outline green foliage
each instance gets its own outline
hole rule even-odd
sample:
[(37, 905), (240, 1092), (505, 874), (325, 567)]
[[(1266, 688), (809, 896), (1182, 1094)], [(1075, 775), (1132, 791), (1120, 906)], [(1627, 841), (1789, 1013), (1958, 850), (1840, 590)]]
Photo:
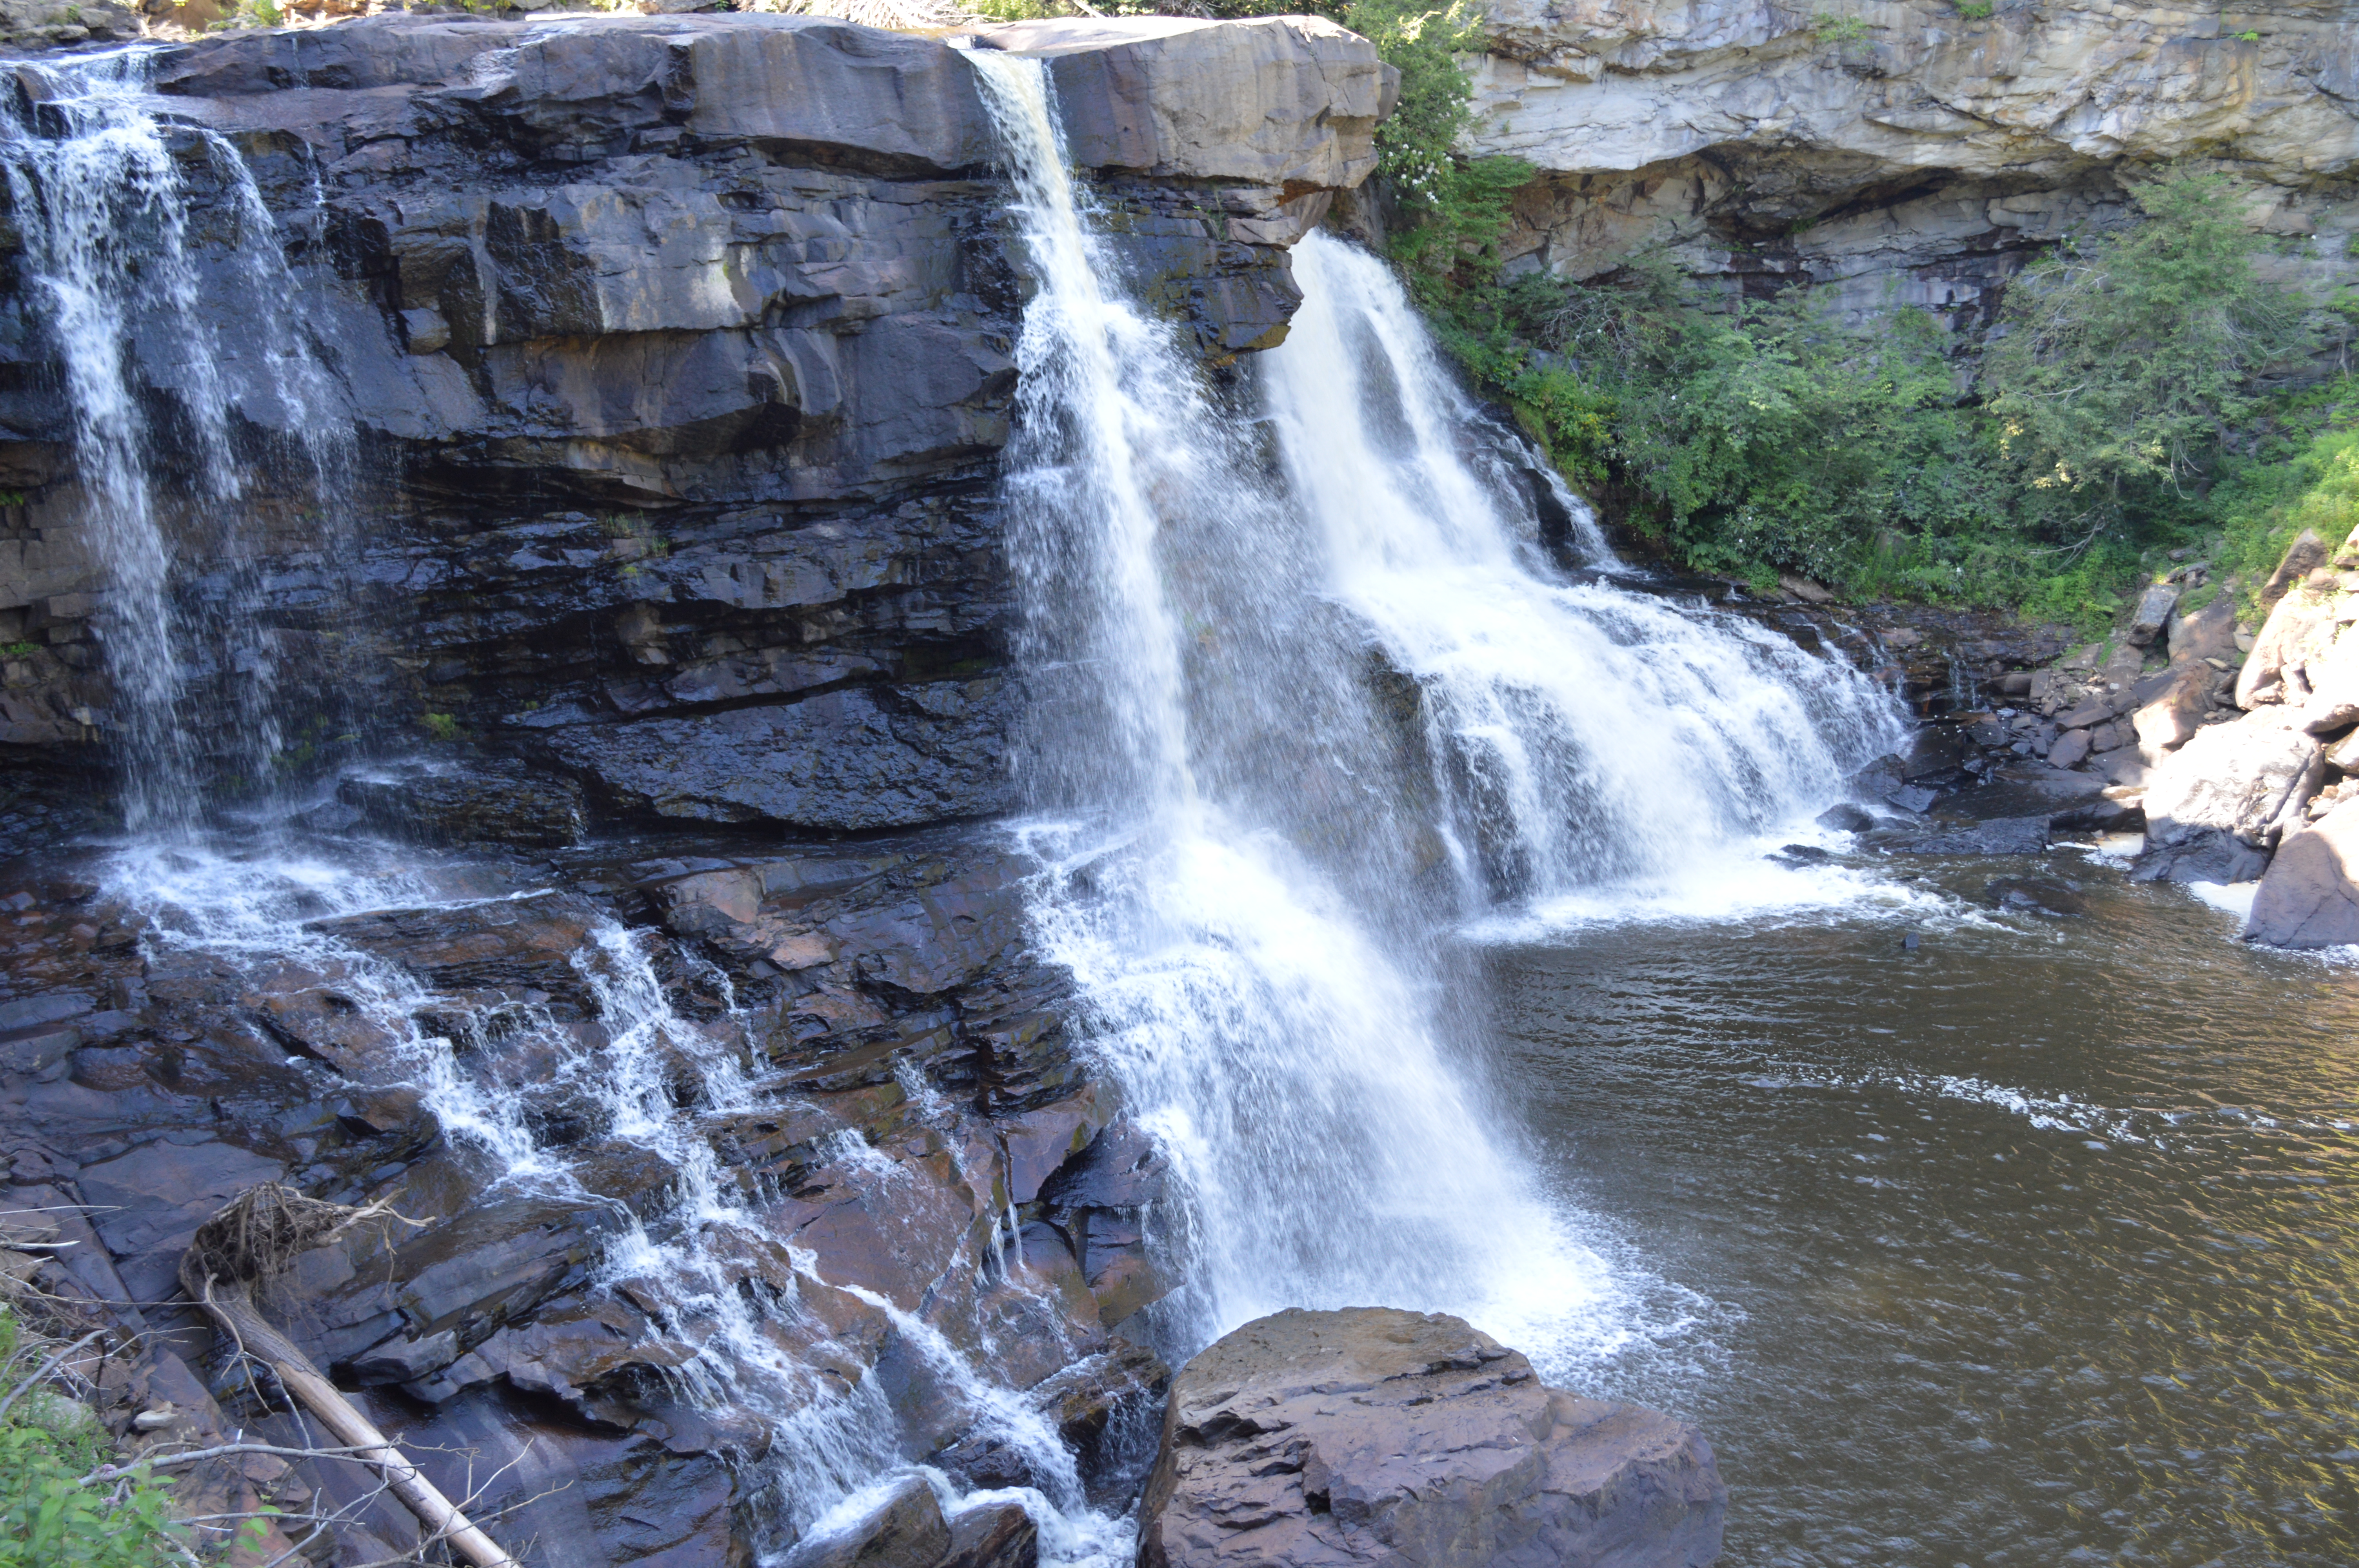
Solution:
[(461, 726), (454, 715), (428, 712), (421, 715), (419, 724), (435, 741), (445, 742), (458, 741), (463, 732)]
[(225, 15), (209, 27), (208, 31), (224, 31), (257, 27), (277, 27), (284, 22), (284, 8), (275, 0), (238, 0), (237, 4)]
[[(2095, 630), (2114, 614), (2161, 550), (2203, 537), (2222, 521), (2208, 479), (2267, 466), (2228, 456), (2223, 436), (2258, 416), (2251, 375), (2309, 347), (2299, 300), (2256, 279), (2234, 191), (2209, 177), (2169, 175), (2147, 189), (2140, 224), (2033, 268), (1982, 362), (1986, 400), (1974, 396), (1972, 361), (1932, 313), (1895, 307), (1861, 330), (1826, 317), (1799, 291), (1768, 303), (1733, 302), (1691, 283), (1661, 247), (1642, 247), (1610, 273), (1579, 285), (1542, 275), (1470, 285), (1465, 271), (1425, 291), (1445, 344), (1547, 447), (1552, 459), (1683, 565), (1760, 584), (1797, 571), (1853, 593), (2004, 605)], [(2279, 541), (2298, 525), (2288, 512), (2264, 530)], [(2323, 516), (2332, 498), (2321, 491), (2304, 516)]]
[(1042, 4), (1040, 0), (966, 0), (967, 8), (976, 15), (996, 22), (1014, 22), (1043, 19), (1066, 13), (1051, 5)]
[(31, 642), (17, 642), (0, 647), (0, 656), (20, 659), (32, 656), (40, 651), (41, 644)]
[(1989, 410), (2000, 427), (2003, 449), (2036, 497), (2103, 530), (2139, 502), (2153, 505), (2158, 486), (2177, 486), (2197, 474), (2224, 432), (2249, 420), (2258, 405), (2247, 387), (2256, 371), (2307, 354), (2315, 341), (2298, 296), (2258, 279), (2251, 264), (2256, 245), (2223, 177), (2173, 170), (2136, 193), (2148, 221), (2082, 246), (2069, 246), (2027, 269), (2008, 288), (2004, 333), (1995, 334), (1984, 358)]
[(2257, 30), (2247, 30), (2237, 33), (2234, 36), (2241, 41), (2252, 43), (2260, 42), (2261, 35)]
[(2331, 546), (2340, 545), (2359, 524), (2359, 376), (2344, 375), (2331, 384), (2280, 400), (2272, 434), (2246, 459), (2230, 461), (2212, 497), (2223, 531), (2214, 563), (2221, 571), (2241, 574), (2254, 589), (2273, 570), (2292, 540), (2305, 529), (2313, 530)]
[[(104, 1433), (87, 1408), (45, 1389), (32, 1389), (20, 1395), (0, 1424), (0, 1568), (149, 1568), (183, 1561), (171, 1541), (168, 1485), (138, 1472), (114, 1482), (82, 1482), (104, 1459)], [(24, 1336), (13, 1315), (0, 1311), (0, 1399), (39, 1367), (51, 1347)]]
[(1957, 0), (1955, 8), (1960, 17), (1970, 20), (1987, 20), (1995, 15), (1995, 7), (1993, 0)]
[(1380, 172), (1387, 180), (1406, 221), (1391, 243), (1393, 254), (1430, 305), (1436, 287), (1453, 287), (1485, 280), (1497, 271), (1496, 241), (1507, 225), (1511, 195), (1533, 177), (1531, 166), (1512, 157), (1464, 158), (1451, 149), (1470, 120), (1471, 89), (1458, 58), (1484, 49), (1486, 18), (1473, 0), (1458, 0), (1440, 9), (1411, 0), (1350, 0), (1339, 19), (1375, 43), (1382, 58), (1402, 73), (1398, 106), (1375, 132)]
[(1864, 19), (1858, 16), (1822, 11), (1814, 15), (1811, 19), (1812, 30), (1818, 41), (1824, 45), (1841, 45), (1865, 40), (1870, 29)]

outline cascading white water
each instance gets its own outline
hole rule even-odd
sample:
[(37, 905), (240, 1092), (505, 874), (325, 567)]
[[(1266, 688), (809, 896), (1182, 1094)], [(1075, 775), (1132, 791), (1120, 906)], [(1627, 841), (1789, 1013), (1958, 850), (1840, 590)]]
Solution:
[(1466, 432), (1481, 424), (1386, 267), (1338, 240), (1313, 232), (1294, 252), (1304, 299), (1285, 344), (1266, 357), (1264, 378), (1293, 496), (1322, 537), (1332, 591), (1367, 625), (1393, 666), (1414, 677), (1423, 697), (1424, 726), (1454, 838), (1480, 873), (1479, 897), (1536, 901), (1616, 884), (1630, 892), (1722, 874), (1734, 846), (1832, 802), (1845, 776), (1901, 741), (1900, 708), (1852, 665), (1806, 654), (1788, 639), (1751, 621), (1605, 583), (1560, 580), (1524, 546), (1537, 532), (1527, 500), (1469, 464)]
[[(977, 1494), (984, 1501), (1020, 1501), (1040, 1523), (1045, 1563), (1109, 1563), (1123, 1552), (1123, 1528), (1089, 1509), (1073, 1457), (1039, 1411), (983, 1372), (939, 1327), (875, 1291), (822, 1277), (817, 1257), (779, 1238), (762, 1195), (723, 1168), (712, 1143), (713, 1129), (744, 1113), (777, 1109), (792, 1093), (755, 1062), (738, 1014), (705, 1025), (680, 1015), (656, 971), (647, 938), (607, 918), (595, 922), (571, 961), (597, 1020), (587, 1033), (532, 1001), (467, 1002), (430, 990), (412, 973), (339, 935), (337, 920), (390, 910), (459, 910), (534, 892), (481, 893), (479, 872), (388, 847), (375, 861), (364, 844), (332, 860), (281, 852), (245, 859), (172, 840), (126, 851), (115, 863), (115, 893), (151, 916), (150, 943), (233, 965), (260, 986), (323, 984), (370, 1033), (368, 1081), (416, 1088), (453, 1146), (478, 1164), (488, 1193), (532, 1195), (614, 1212), (596, 1281), (648, 1314), (669, 1379), (694, 1403), (758, 1422), (764, 1435), (746, 1474), (784, 1541), (856, 1517), (872, 1484), (909, 1470), (899, 1420), (862, 1353), (838, 1345), (825, 1317), (808, 1309), (804, 1289), (842, 1292), (881, 1314), (980, 1438), (1023, 1455), (1043, 1490)], [(644, 1214), (601, 1195), (582, 1173), (582, 1155), (619, 1142), (654, 1155), (668, 1172), (665, 1200)], [(907, 1173), (844, 1128), (832, 1162), (863, 1182), (908, 1181)], [(531, 1082), (510, 1085), (467, 1060), (507, 1054), (546, 1065)], [(575, 1146), (552, 1144), (537, 1127), (551, 1109), (580, 1124)], [(947, 1503), (964, 1501), (945, 1476), (929, 1475)], [(702, 979), (725, 998), (727, 978), (713, 970)]]
[[(1464, 1313), (1561, 1367), (1631, 1334), (1635, 1287), (1580, 1240), (1583, 1223), (1537, 1191), (1512, 1121), (1485, 1100), (1440, 934), (1468, 905), (1436, 863), (1455, 857), (1473, 903), (1679, 872), (1838, 794), (1843, 775), (1887, 746), (1898, 729), (1887, 698), (1849, 667), (1812, 658), (1773, 632), (1617, 587), (1557, 580), (1542, 562), (1530, 498), (1464, 454), (1496, 442), (1439, 364), (1398, 287), (1379, 265), (1319, 235), (1298, 250), (1306, 304), (1263, 373), (1286, 483), (1270, 486), (1249, 440), (1251, 411), (1216, 408), (1168, 330), (1132, 304), (1065, 164), (1045, 73), (1038, 61), (974, 55), (1012, 168), (1037, 292), (1018, 347), (1024, 420), (1007, 481), (1038, 716), (1026, 752), (1045, 873), (1034, 916), (1044, 946), (1076, 974), (1090, 1044), (1168, 1157), (1179, 1188), (1158, 1238), (1187, 1284), (1157, 1311), (1177, 1350), (1277, 1307), (1381, 1303)], [(1583, 514), (1574, 542), (1603, 550)]]
[[(201, 754), (223, 754), (225, 775), (249, 792), (268, 778), (277, 749), (272, 641), (254, 614), (257, 596), (242, 522), (252, 485), (233, 445), (234, 416), (259, 422), (303, 454), (310, 471), (310, 510), (332, 514), (353, 478), (351, 421), (329, 378), (305, 343), (297, 312), (302, 295), (286, 263), (277, 225), (242, 157), (219, 134), (165, 120), (150, 87), (158, 49), (144, 46), (55, 65), (22, 64), (42, 91), (0, 97), (0, 151), (28, 282), (51, 308), (47, 326), (61, 361), (91, 556), (106, 575), (100, 626), (116, 702), (111, 719), (120, 762), (125, 824), (135, 832), (188, 832), (202, 816)], [(213, 330), (196, 256), (200, 235), (231, 252), (221, 273), (244, 287), (234, 334)], [(204, 535), (222, 586), (201, 603), (174, 591), (175, 535)], [(190, 687), (212, 660), (230, 666), (226, 712), (192, 713)]]
[[(1610, 1328), (1608, 1273), (1541, 1197), (1469, 1080), (1450, 1064), (1449, 1026), (1401, 895), (1367, 903), (1372, 885), (1416, 874), (1419, 852), (1352, 631), (1321, 607), (1300, 521), (1257, 474), (1245, 430), (1205, 400), (1193, 365), (1114, 283), (1120, 275), (1070, 178), (1041, 63), (978, 52), (973, 58), (1006, 150), (1037, 289), (1018, 349), (1025, 421), (1008, 471), (1014, 557), (1027, 592), (1043, 712), (1027, 752), (1036, 802), (1079, 816), (1031, 830), (1050, 867), (1034, 916), (1044, 946), (1079, 979), (1091, 1045), (1164, 1150), (1182, 1193), (1162, 1240), (1185, 1269), (1186, 1289), (1160, 1309), (1168, 1337), (1183, 1350), (1243, 1320), (1283, 1306), (1379, 1303), (1472, 1311), (1493, 1323), (1553, 1324), (1555, 1337)], [(1321, 819), (1364, 823), (1370, 838), (1352, 847), (1321, 839)]]

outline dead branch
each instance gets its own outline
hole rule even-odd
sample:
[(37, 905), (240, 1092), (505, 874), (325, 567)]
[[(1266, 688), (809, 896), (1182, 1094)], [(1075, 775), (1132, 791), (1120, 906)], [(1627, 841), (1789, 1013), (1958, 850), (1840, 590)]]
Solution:
[(197, 1231), (179, 1268), (182, 1286), (245, 1352), (270, 1368), (283, 1386), (314, 1414), (332, 1435), (376, 1469), (397, 1497), (438, 1536), (477, 1568), (517, 1568), (512, 1558), (453, 1504), (259, 1312), (251, 1294), (255, 1284), (266, 1284), (299, 1253), (373, 1217), (397, 1217), (383, 1203), (357, 1210), (305, 1196), (267, 1182), (242, 1194)]
[(4, 1398), (0, 1398), (0, 1417), (4, 1417), (19, 1397), (47, 1379), (74, 1353), (106, 1333), (103, 1327), (90, 1333), (49, 1357), (35, 1373), (19, 1383)]

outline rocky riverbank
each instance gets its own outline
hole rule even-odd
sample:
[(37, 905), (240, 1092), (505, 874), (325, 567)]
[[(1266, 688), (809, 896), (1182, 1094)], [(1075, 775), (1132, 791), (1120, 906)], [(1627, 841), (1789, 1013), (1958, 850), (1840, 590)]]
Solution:
[[(1958, 618), (1896, 608), (1847, 617), (1861, 623), (1886, 679), (1908, 692), (1926, 724), (1907, 753), (1885, 760), (1853, 782), (1863, 804), (1829, 813), (1828, 825), (1864, 834), (1869, 845), (1920, 853), (2036, 853), (2056, 840), (2130, 835), (2137, 880), (2256, 886), (2246, 937), (2298, 949), (2359, 944), (2359, 644), (2346, 630), (2359, 615), (2359, 533), (2335, 545), (2310, 532), (2298, 538), (2266, 582), (2215, 581), (2205, 561), (2180, 562), (2147, 589), (2111, 635), (2054, 656), (2057, 633), (2027, 628), (2007, 635), (1941, 623)], [(1785, 615), (1828, 618), (1798, 606)]]

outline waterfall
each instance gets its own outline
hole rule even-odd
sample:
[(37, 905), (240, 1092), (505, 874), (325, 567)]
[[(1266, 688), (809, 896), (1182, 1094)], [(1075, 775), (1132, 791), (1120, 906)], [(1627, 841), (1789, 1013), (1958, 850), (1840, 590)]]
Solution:
[(1845, 662), (1810, 655), (1783, 635), (1743, 617), (1636, 590), (1622, 580), (1565, 581), (1530, 546), (1538, 526), (1525, 492), (1469, 460), (1469, 438), (1484, 422), (1443, 365), (1400, 286), (1375, 258), (1315, 232), (1294, 252), (1305, 299), (1284, 344), (1266, 358), (1266, 384), (1291, 492), (1323, 543), (1332, 592), (1367, 626), (1391, 665), (1415, 680), (1447, 826), (1470, 877), (1470, 900), (1541, 902), (1605, 886), (1629, 898), (1673, 882), (1720, 877), (1735, 845), (1830, 804), (1843, 778), (1901, 741), (1902, 714), (1864, 673)]
[[(1244, 1320), (1281, 1307), (1386, 1303), (1464, 1314), (1560, 1368), (1627, 1337), (1638, 1287), (1582, 1241), (1591, 1225), (1538, 1190), (1513, 1122), (1484, 1092), (1474, 1020), (1450, 951), (1449, 926), (1503, 901), (1699, 872), (1779, 823), (1830, 804), (1844, 774), (1890, 745), (1898, 723), (1885, 696), (1849, 666), (1811, 657), (1772, 631), (1618, 584), (1563, 579), (1547, 563), (1523, 455), (1480, 417), (1438, 361), (1399, 287), (1379, 264), (1319, 234), (1296, 251), (1305, 301), (1286, 345), (1262, 358), (1260, 404), (1219, 405), (1165, 327), (1135, 304), (1068, 168), (1041, 62), (978, 51), (973, 55), (1009, 159), (1036, 292), (1018, 344), (1022, 418), (1006, 479), (1035, 718), (1022, 754), (1043, 872), (1033, 914), (1040, 942), (1077, 976), (1089, 1045), (1167, 1156), (1179, 1190), (1155, 1238), (1185, 1285), (1154, 1312), (1167, 1346), (1183, 1354)], [(1576, 546), (1603, 557), (1594, 523), (1562, 492)]]
[[(1297, 256), (1307, 297), (1291, 342), (1223, 392), (1139, 302), (1066, 155), (1043, 62), (976, 49), (970, 56), (1006, 155), (1034, 293), (1017, 342), (1019, 421), (1004, 482), (1030, 711), (1016, 751), (1032, 812), (1017, 829), (1040, 858), (1031, 913), (1038, 946), (1079, 981), (1078, 1033), (1172, 1172), (1151, 1240), (1180, 1288), (1149, 1312), (1165, 1347), (1183, 1355), (1240, 1321), (1285, 1306), (1386, 1303), (1463, 1313), (1560, 1369), (1644, 1331), (1643, 1281), (1591, 1242), (1597, 1227), (1541, 1187), (1485, 1081), (1461, 929), (1491, 909), (1698, 875), (1831, 795), (1836, 778), (1888, 740), (1887, 704), (1860, 677), (1755, 625), (1631, 587), (1579, 503), (1555, 487), (1576, 547), (1613, 580), (1560, 575), (1545, 552), (1527, 452), (1469, 406), (1380, 265), (1318, 235)], [(255, 535), (289, 509), (336, 514), (357, 474), (342, 391), (303, 318), (284, 232), (233, 145), (167, 116), (148, 89), (153, 50), (132, 49), (35, 70), (44, 90), (0, 107), (0, 161), (62, 371), (85, 527), (109, 575), (101, 615), (132, 847), (114, 862), (112, 892), (151, 917), (149, 949), (194, 948), (264, 989), (327, 993), (370, 1034), (361, 1081), (415, 1088), (479, 1189), (615, 1209), (594, 1282), (638, 1312), (679, 1393), (759, 1423), (746, 1472), (766, 1480), (780, 1541), (834, 1528), (911, 1459), (874, 1355), (837, 1342), (821, 1296), (874, 1311), (960, 1420), (1027, 1458), (1050, 1563), (1118, 1560), (1124, 1527), (1090, 1510), (1072, 1459), (1035, 1405), (989, 1376), (990, 1326), (920, 1317), (779, 1237), (774, 1194), (723, 1164), (729, 1120), (796, 1098), (734, 1012), (701, 1022), (676, 1011), (649, 937), (584, 903), (576, 972), (589, 1009), (565, 1018), (546, 999), (447, 995), (337, 927), (340, 918), (545, 895), (439, 856), (354, 841), (332, 857), (200, 834), (212, 775), (267, 780), (280, 751), (277, 634), (255, 622)], [(592, 1158), (623, 1146), (665, 1174), (629, 1206), (599, 1194)], [(907, 1181), (908, 1173), (842, 1126), (826, 1145), (848, 1184)], [(908, 1097), (956, 1160), (964, 1127), (909, 1068)], [(182, 553), (231, 563), (204, 594), (174, 570)], [(994, 1259), (988, 1282), (1029, 1289)]]
[(1368, 672), (1364, 634), (1320, 592), (1321, 558), (1288, 495), (1264, 477), (1249, 421), (1212, 404), (1169, 332), (1115, 287), (1120, 270), (1069, 175), (1041, 62), (978, 51), (973, 56), (1007, 152), (1035, 282), (1018, 349), (1024, 419), (1007, 466), (1012, 554), (1025, 594), (1037, 718), (1024, 753), (1038, 820), (1027, 831), (1049, 865), (1034, 915), (1040, 940), (1079, 979), (1091, 1048), (1164, 1150), (1182, 1195), (1160, 1238), (1187, 1283), (1157, 1310), (1165, 1338), (1183, 1352), (1250, 1316), (1286, 1306), (1391, 1303), (1582, 1333), (1607, 1320), (1614, 1281), (1539, 1193), (1474, 1081), (1452, 1064), (1468, 1033), (1441, 991), (1428, 916), (1434, 852)]
[[(210, 784), (248, 795), (270, 783), (279, 752), (274, 636), (256, 621), (254, 471), (283, 465), (259, 463), (242, 429), (272, 431), (280, 450), (310, 470), (291, 504), (323, 520), (342, 507), (354, 470), (350, 416), (304, 335), (279, 228), (238, 150), (218, 134), (166, 120), (150, 88), (158, 49), (145, 46), (56, 64), (22, 63), (16, 69), (39, 91), (14, 91), (0, 101), (0, 152), (31, 293), (51, 307), (46, 325), (61, 365), (89, 553), (105, 580), (98, 623), (115, 702), (109, 718), (127, 828), (185, 835), (200, 821)], [(177, 539), (189, 536), (219, 568), (200, 593), (173, 582)], [(198, 682), (218, 676), (226, 711), (196, 712)], [(207, 308), (222, 289), (236, 290), (234, 312)], [(227, 249), (211, 267), (200, 267), (201, 247)]]

